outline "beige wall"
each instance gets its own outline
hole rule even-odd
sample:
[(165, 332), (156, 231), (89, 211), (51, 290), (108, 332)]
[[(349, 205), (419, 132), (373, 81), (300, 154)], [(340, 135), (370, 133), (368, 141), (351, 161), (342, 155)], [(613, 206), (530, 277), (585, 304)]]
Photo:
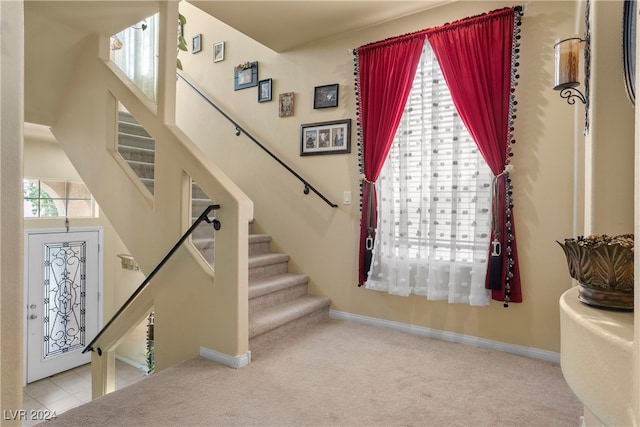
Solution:
[[(348, 118), (355, 120), (353, 60), (348, 50), (377, 40), (430, 27), (512, 4), (508, 2), (477, 2), (461, 1), (396, 21), (318, 42), (284, 53), (273, 52), (186, 3), (181, 3), (181, 12), (189, 18), (184, 31), (188, 41), (195, 33), (202, 33), (203, 51), (197, 54), (180, 53), (185, 75), (249, 132), (340, 206), (333, 210), (314, 195), (303, 195), (301, 184), (272, 161), (245, 137), (235, 137), (233, 126), (219, 117), (183, 84), (178, 82), (178, 125), (254, 199), (256, 226), (274, 237), (274, 248), (292, 255), (291, 268), (311, 275), (311, 291), (332, 298), (331, 309), (557, 352), (560, 346), (558, 299), (572, 284), (562, 251), (555, 242), (582, 232), (582, 189), (584, 179), (582, 123), (584, 111), (582, 105), (570, 106), (553, 91), (553, 46), (556, 39), (580, 32), (582, 11), (578, 2), (529, 2), (523, 19), (520, 76), (517, 92), (518, 108), (513, 178), (516, 222), (524, 302), (505, 309), (499, 301), (482, 308), (428, 301), (423, 297), (398, 297), (357, 287), (357, 241), (359, 224), (357, 146), (353, 138), (351, 155), (299, 157), (299, 128), (301, 124)], [(259, 61), (259, 79), (272, 78), (274, 101), (258, 104), (256, 88), (233, 91), (233, 66), (248, 61)], [(339, 107), (317, 111), (312, 108), (313, 86), (340, 83)], [(615, 101), (604, 104), (611, 116), (623, 118), (615, 122), (617, 129), (632, 127), (631, 119), (627, 122), (629, 105), (616, 94)], [(295, 91), (295, 116), (278, 118), (277, 94)], [(594, 72), (593, 81), (605, 78), (622, 85), (620, 62), (611, 61), (609, 69)], [(225, 42), (225, 61), (212, 63), (213, 42)], [(625, 199), (628, 188), (607, 187), (611, 199)], [(351, 191), (355, 203), (346, 206), (341, 204), (343, 191)], [(632, 180), (632, 169), (618, 169), (620, 179)], [(620, 22), (607, 17), (601, 28), (613, 25), (617, 35)], [(606, 50), (619, 51), (621, 43), (606, 41)], [(616, 215), (605, 211), (601, 215)]]
[[(23, 301), (22, 282), (23, 278), (22, 259), (22, 213), (21, 209), (22, 143), (23, 102), (22, 95), (24, 88), (24, 40), (22, 26), (24, 11), (22, 2), (0, 2), (0, 32), (2, 36), (2, 54), (0, 58), (0, 167), (0, 411), (20, 410), (22, 403), (21, 387), (22, 381), (23, 333)], [(20, 421), (0, 419), (1, 425), (20, 425)]]
[[(104, 248), (102, 255), (102, 260), (104, 264), (103, 291), (103, 322), (106, 323), (114, 313), (139, 285), (144, 279), (144, 275), (139, 271), (123, 269), (117, 254), (129, 254), (128, 250), (103, 212), (98, 210), (98, 216), (94, 218), (70, 218), (70, 227), (102, 227)], [(74, 181), (83, 181), (47, 127), (25, 124), (24, 160), (24, 177), (33, 178)], [(146, 322), (143, 322), (120, 344), (116, 354), (137, 365), (145, 365), (146, 331)], [(24, 219), (24, 229), (45, 228), (64, 228), (64, 219)]]

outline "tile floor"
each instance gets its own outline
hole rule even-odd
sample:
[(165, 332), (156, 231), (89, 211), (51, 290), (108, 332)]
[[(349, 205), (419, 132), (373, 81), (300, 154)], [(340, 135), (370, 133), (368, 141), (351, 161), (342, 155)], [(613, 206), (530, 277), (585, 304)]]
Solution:
[[(23, 390), (23, 408), (26, 412), (43, 410), (52, 413), (60, 414), (66, 411), (91, 400), (91, 378), (90, 365), (88, 364), (55, 375), (29, 384)], [(116, 359), (116, 367), (115, 384), (117, 390), (147, 376), (144, 371)], [(24, 420), (22, 426), (31, 426), (37, 424), (41, 420)]]

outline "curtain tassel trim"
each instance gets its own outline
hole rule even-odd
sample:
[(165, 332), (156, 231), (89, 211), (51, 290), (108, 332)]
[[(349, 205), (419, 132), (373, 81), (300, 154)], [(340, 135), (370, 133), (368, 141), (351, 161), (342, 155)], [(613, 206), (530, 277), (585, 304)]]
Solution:
[(508, 130), (506, 155), (504, 172), (500, 175), (504, 178), (505, 196), (504, 206), (505, 210), (505, 228), (506, 234), (505, 238), (506, 267), (503, 305), (506, 309), (509, 305), (511, 293), (511, 281), (514, 277), (514, 272), (516, 265), (513, 255), (513, 246), (515, 239), (513, 232), (512, 213), (513, 205), (513, 187), (510, 175), (514, 168), (510, 163), (512, 156), (513, 158), (512, 145), (516, 142), (513, 138), (514, 124), (516, 118), (517, 106), (517, 102), (515, 98), (515, 89), (518, 84), (519, 75), (518, 71), (520, 55), (520, 46), (522, 18), (524, 8), (517, 5), (514, 9), (514, 24), (512, 45), (510, 103), (508, 120), (509, 126)]

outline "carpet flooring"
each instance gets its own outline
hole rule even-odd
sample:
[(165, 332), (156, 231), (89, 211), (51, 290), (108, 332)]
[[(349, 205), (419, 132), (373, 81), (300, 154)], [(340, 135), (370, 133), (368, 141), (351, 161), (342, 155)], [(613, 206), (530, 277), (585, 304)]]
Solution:
[(579, 426), (582, 406), (567, 385), (557, 364), (475, 347), (426, 338), (389, 329), (332, 319), (319, 323), (300, 335), (281, 340), (277, 348), (261, 352), (248, 367), (235, 370), (202, 358), (187, 360), (118, 391), (61, 414), (57, 419), (40, 424), (47, 426), (415, 426)]

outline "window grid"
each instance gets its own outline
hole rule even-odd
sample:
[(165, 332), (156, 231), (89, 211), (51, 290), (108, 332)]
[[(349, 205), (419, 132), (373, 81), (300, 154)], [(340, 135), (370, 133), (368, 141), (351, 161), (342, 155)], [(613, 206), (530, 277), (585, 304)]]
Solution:
[(23, 184), (24, 206), (24, 218), (41, 218), (45, 217), (49, 218), (72, 217), (95, 217), (95, 208), (93, 199), (88, 189), (84, 183), (78, 182), (32, 179), (24, 179)]

